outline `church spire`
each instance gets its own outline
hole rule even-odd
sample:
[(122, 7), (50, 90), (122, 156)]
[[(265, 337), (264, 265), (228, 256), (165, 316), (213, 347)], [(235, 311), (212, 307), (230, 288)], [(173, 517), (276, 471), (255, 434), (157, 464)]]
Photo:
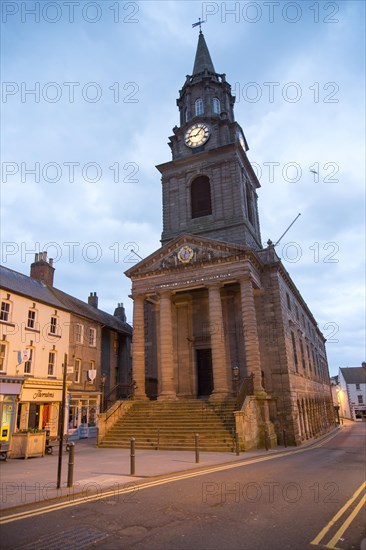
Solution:
[(207, 45), (202, 31), (200, 31), (195, 59), (193, 71), (192, 76), (197, 75), (206, 71), (206, 70), (211, 73), (215, 73), (215, 71)]

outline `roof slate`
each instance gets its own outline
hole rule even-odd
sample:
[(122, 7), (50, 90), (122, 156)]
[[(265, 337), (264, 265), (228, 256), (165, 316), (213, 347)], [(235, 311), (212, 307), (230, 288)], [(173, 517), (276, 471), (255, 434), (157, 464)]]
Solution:
[(42, 282), (20, 273), (0, 265), (0, 287), (6, 290), (17, 293), (43, 303), (75, 314), (94, 321), (120, 332), (128, 334), (132, 334), (132, 328), (129, 324), (122, 322), (119, 318), (94, 307), (56, 288), (49, 286)]
[(357, 384), (355, 383), (365, 384), (366, 382), (366, 369), (363, 367), (353, 367), (349, 368), (340, 368), (340, 370), (347, 384)]

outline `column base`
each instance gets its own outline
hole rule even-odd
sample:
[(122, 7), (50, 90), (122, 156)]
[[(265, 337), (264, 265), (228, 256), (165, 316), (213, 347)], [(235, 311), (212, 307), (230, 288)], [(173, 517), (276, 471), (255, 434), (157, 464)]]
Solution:
[(157, 397), (157, 401), (178, 401), (178, 399), (177, 395), (173, 392), (169, 392), (165, 391), (167, 392), (163, 392)]
[(147, 401), (150, 399), (145, 395), (147, 394), (136, 394), (133, 396), (133, 400), (136, 401)]
[(214, 390), (210, 396), (209, 397), (209, 401), (222, 401), (226, 399), (231, 395), (229, 391), (223, 390)]

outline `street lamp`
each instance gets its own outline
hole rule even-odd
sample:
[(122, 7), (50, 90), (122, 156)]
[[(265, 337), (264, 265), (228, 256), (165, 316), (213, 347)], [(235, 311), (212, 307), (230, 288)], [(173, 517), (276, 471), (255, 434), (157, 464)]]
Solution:
[(235, 387), (236, 405), (236, 409), (238, 409), (239, 403), (239, 370), (238, 366), (235, 366), (231, 369), (233, 369), (233, 374)]
[(105, 406), (104, 408), (105, 402), (104, 404), (105, 396), (105, 384), (107, 377), (105, 374), (102, 374), (101, 377), (101, 395), (100, 412), (103, 414)]

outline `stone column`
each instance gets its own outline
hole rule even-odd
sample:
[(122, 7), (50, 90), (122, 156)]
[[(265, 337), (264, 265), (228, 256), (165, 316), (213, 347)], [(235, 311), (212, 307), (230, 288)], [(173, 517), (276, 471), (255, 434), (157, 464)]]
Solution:
[(135, 386), (134, 397), (137, 399), (146, 399), (145, 386), (145, 341), (144, 318), (144, 295), (137, 295), (133, 297), (134, 301), (133, 314), (133, 335), (132, 358), (132, 376)]
[(160, 384), (160, 392), (157, 400), (169, 400), (176, 399), (176, 386), (174, 378), (174, 365), (173, 342), (172, 312), (171, 305), (171, 296), (169, 291), (160, 293), (160, 368), (159, 372), (161, 377)]
[(209, 317), (211, 341), (212, 364), (213, 374), (213, 382), (214, 388), (211, 397), (219, 399), (223, 398), (229, 394), (228, 379), (228, 370), (229, 366), (227, 363), (225, 340), (223, 317), (220, 289), (219, 284), (208, 286), (209, 300)]
[(259, 341), (258, 336), (256, 314), (254, 300), (254, 296), (252, 283), (249, 277), (240, 279), (241, 299), (241, 303), (243, 326), (246, 360), (247, 368), (250, 374), (254, 374), (254, 391), (255, 395), (260, 395), (265, 396), (266, 394), (263, 388), (262, 382), (260, 356)]

